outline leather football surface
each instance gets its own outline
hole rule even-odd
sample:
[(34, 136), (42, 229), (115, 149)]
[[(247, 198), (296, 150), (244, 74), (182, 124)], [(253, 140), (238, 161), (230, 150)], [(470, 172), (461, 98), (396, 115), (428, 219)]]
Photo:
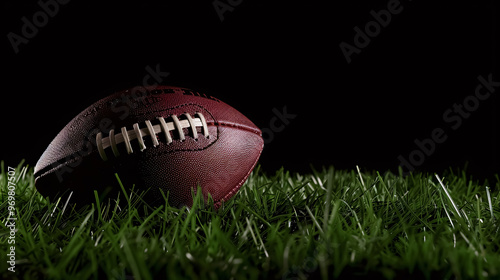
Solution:
[(61, 195), (71, 195), (71, 202), (79, 204), (87, 204), (95, 201), (94, 190), (113, 198), (121, 191), (115, 173), (126, 188), (134, 187), (135, 192), (147, 191), (144, 198), (151, 206), (164, 203), (162, 193), (167, 196), (170, 205), (178, 207), (192, 205), (192, 197), (199, 186), (205, 199), (210, 195), (217, 207), (232, 197), (239, 189), (255, 166), (263, 149), (263, 141), (261, 131), (247, 118), (235, 109), (220, 100), (185, 88), (169, 86), (157, 86), (121, 91), (102, 99), (87, 108), (68, 123), (49, 145), (35, 166), (35, 185), (40, 193), (53, 199)]

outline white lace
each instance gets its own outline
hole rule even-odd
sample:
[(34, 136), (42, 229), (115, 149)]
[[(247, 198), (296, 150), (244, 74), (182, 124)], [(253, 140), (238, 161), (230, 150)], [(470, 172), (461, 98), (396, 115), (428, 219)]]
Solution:
[(108, 160), (105, 150), (110, 147), (115, 157), (120, 155), (116, 144), (125, 143), (125, 147), (128, 154), (133, 153), (133, 149), (131, 144), (131, 140), (137, 139), (141, 151), (145, 150), (146, 146), (144, 141), (144, 137), (150, 136), (154, 147), (159, 145), (156, 135), (163, 132), (168, 144), (172, 143), (173, 141), (170, 131), (176, 130), (178, 133), (180, 142), (186, 139), (182, 128), (190, 128), (194, 139), (198, 139), (198, 133), (196, 127), (202, 127), (203, 135), (207, 138), (209, 137), (207, 123), (202, 113), (197, 112), (194, 119), (189, 113), (182, 114), (187, 118), (182, 120), (181, 120), (175, 115), (170, 116), (172, 121), (167, 123), (164, 117), (158, 117), (160, 124), (154, 125), (148, 120), (145, 121), (146, 127), (140, 128), (138, 123), (133, 124), (133, 129), (128, 131), (126, 127), (121, 128), (121, 133), (117, 133), (113, 130), (109, 130), (109, 137), (104, 137), (100, 131), (96, 136), (96, 141), (99, 154), (104, 161)]

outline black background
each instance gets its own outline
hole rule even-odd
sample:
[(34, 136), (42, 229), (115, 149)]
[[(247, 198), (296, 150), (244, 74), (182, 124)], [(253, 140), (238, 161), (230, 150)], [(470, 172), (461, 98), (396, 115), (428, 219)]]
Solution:
[(417, 148), (414, 139), (430, 138), (432, 129), (443, 128), (448, 138), (436, 147), (417, 169), (438, 172), (450, 166), (463, 167), (469, 161), (468, 170), (477, 177), (488, 177), (499, 171), (498, 144), (498, 91), (486, 100), (454, 131), (442, 117), (445, 111), (474, 93), (480, 75), (500, 81), (498, 69), (498, 5), (492, 1), (484, 4), (431, 3), (417, 0), (400, 1), (401, 13), (392, 15), (390, 22), (348, 63), (339, 46), (342, 41), (354, 45), (355, 26), (361, 29), (374, 18), (369, 12), (384, 10), (391, 1), (337, 1), (333, 4), (326, 1), (228, 1), (238, 5), (224, 12), (222, 22), (212, 1), (139, 1), (110, 4), (73, 0), (59, 7), (59, 11), (25, 44), (21, 44), (16, 55), (7, 35), (12, 32), (22, 36), (23, 16), (33, 23), (33, 15), (42, 9), (37, 2), (6, 0), (3, 4), (3, 50), (2, 74), (4, 87), (1, 100), (2, 141), (0, 158), (8, 165), (16, 165), (23, 157), (32, 167), (52, 139), (78, 113), (99, 99), (121, 89), (141, 85), (148, 66), (170, 73), (163, 84), (191, 87), (208, 93), (235, 107), (261, 128), (269, 128), (277, 109), (296, 116), (266, 144), (260, 163), (269, 173), (282, 166), (293, 171), (309, 172), (311, 164), (317, 167), (331, 164), (338, 168), (352, 169), (358, 164), (362, 169), (395, 170), (399, 164), (398, 155), (407, 156)]

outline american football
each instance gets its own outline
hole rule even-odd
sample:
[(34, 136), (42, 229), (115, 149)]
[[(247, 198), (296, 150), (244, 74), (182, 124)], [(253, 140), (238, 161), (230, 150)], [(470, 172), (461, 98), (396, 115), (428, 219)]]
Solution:
[(164, 204), (163, 194), (167, 197), (170, 205), (178, 207), (192, 205), (194, 192), (200, 187), (206, 200), (210, 194), (216, 208), (229, 199), (237, 192), (255, 166), (262, 151), (264, 143), (260, 129), (242, 114), (232, 107), (213, 97), (185, 88), (169, 86), (156, 86), (135, 88), (118, 92), (95, 103), (83, 111), (67, 124), (49, 145), (35, 166), (35, 186), (41, 194), (50, 198), (71, 194), (71, 203), (86, 204), (95, 201), (94, 190), (98, 191), (99, 195), (117, 196), (121, 188), (115, 174), (118, 174), (121, 183), (128, 188), (134, 187), (135, 191), (147, 191), (144, 197), (145, 201), (152, 205)]

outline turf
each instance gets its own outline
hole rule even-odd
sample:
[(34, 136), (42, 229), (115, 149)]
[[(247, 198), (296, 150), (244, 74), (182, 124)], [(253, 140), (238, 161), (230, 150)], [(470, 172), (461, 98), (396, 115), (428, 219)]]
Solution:
[(419, 173), (408, 175), (327, 168), (307, 174), (290, 173), (282, 169), (269, 175), (256, 168), (238, 194), (215, 212), (211, 202), (205, 204), (198, 195), (191, 209), (170, 207), (167, 202), (163, 207), (153, 209), (142, 203), (139, 196), (129, 191), (113, 200), (99, 201), (83, 209), (75, 209), (64, 201), (48, 202), (35, 191), (32, 169), (22, 163), (15, 168), (15, 273), (8, 270), (9, 238), (12, 234), (8, 226), (8, 168), (2, 162), (0, 180), (0, 217), (2, 221), (0, 231), (0, 278), (8, 279), (328, 279), (347, 277), (401, 279), (500, 279), (500, 207), (499, 180), (491, 183), (474, 181), (464, 172), (449, 171), (439, 175)]

